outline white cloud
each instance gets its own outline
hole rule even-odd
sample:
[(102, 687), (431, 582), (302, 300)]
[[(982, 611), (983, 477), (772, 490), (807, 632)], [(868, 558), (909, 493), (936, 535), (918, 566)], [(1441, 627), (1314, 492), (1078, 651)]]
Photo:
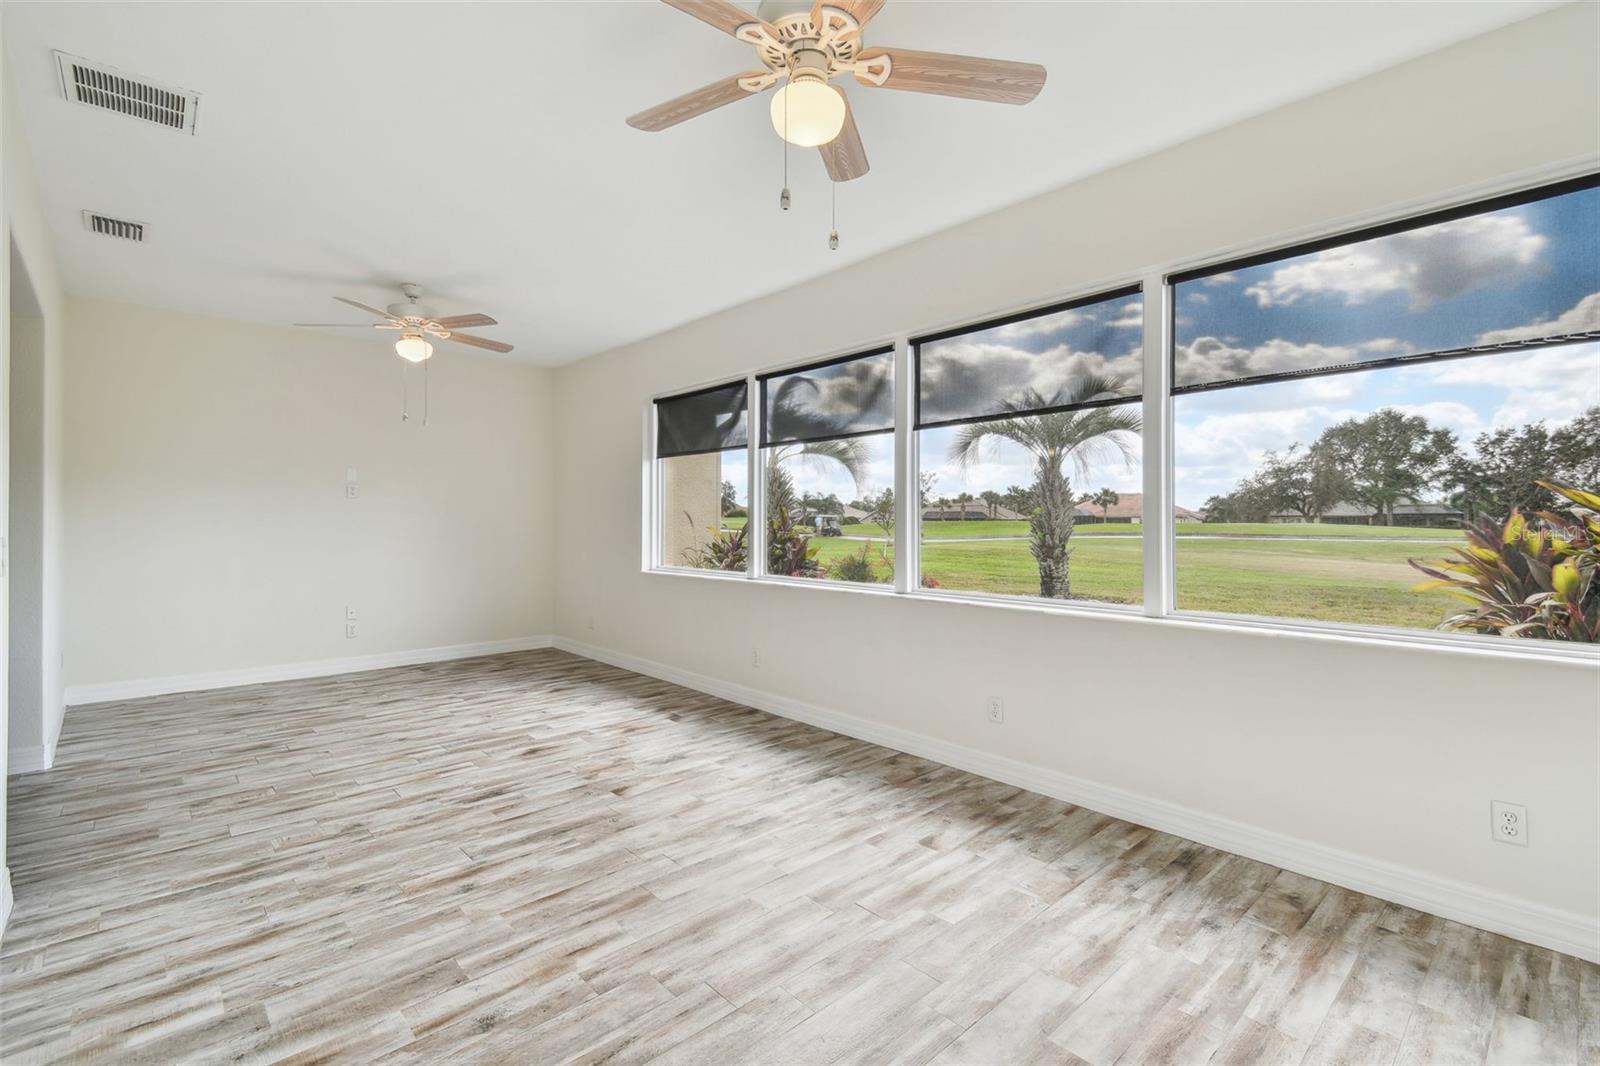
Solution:
[(1440, 400), (1421, 403), (1399, 403), (1387, 405), (1408, 415), (1421, 415), (1432, 427), (1452, 430), (1459, 440), (1467, 440), (1488, 428), (1476, 410), (1466, 404), (1455, 401)]
[(1504, 284), (1535, 268), (1549, 239), (1532, 231), (1520, 214), (1498, 213), (1465, 218), (1319, 252), (1278, 267), (1269, 277), (1244, 290), (1262, 307), (1291, 305), (1308, 296), (1324, 294), (1342, 296), (1348, 306), (1394, 292), (1408, 293), (1414, 311), (1494, 282)]
[(1551, 336), (1600, 331), (1600, 293), (1594, 293), (1584, 297), (1574, 306), (1553, 320), (1538, 321), (1522, 326), (1485, 332), (1479, 336), (1477, 343), (1482, 344), (1508, 343)]
[(1133, 299), (1117, 308), (1118, 313), (1117, 317), (1105, 324), (1114, 328), (1142, 328), (1143, 322), (1143, 299)]
[(1274, 339), (1254, 348), (1235, 347), (1215, 337), (1201, 337), (1186, 345), (1179, 346), (1177, 354), (1177, 384), (1182, 385), (1354, 362), (1361, 358), (1359, 348), (1352, 346), (1327, 346), (1316, 344), (1298, 344), (1280, 339)]
[[(985, 412), (997, 409), (988, 401), (1014, 399), (1030, 388), (1049, 399), (1089, 374), (1117, 377), (1126, 380), (1128, 391), (1137, 392), (1142, 375), (1142, 352), (1135, 348), (1116, 356), (1095, 352), (1075, 351), (1063, 345), (1038, 354), (1003, 345), (962, 342), (942, 344), (937, 350), (925, 353), (923, 371), (931, 392), (951, 397), (951, 404), (958, 405), (973, 398)], [(939, 405), (926, 405), (923, 414), (932, 419), (960, 416)]]
[(984, 332), (996, 341), (1008, 341), (1023, 340), (1037, 336), (1057, 333), (1087, 320), (1084, 315), (1075, 310), (1066, 310), (1054, 314), (1012, 322)]

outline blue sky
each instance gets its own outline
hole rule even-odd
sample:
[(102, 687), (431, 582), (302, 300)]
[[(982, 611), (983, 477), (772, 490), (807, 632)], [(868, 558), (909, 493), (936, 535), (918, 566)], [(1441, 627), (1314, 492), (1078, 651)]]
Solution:
[[(1589, 190), (1185, 283), (1176, 287), (1179, 381), (1345, 363), (1416, 352), (1600, 329), (1600, 189)], [(1176, 497), (1180, 504), (1194, 509), (1256, 470), (1264, 452), (1310, 441), (1332, 423), (1393, 406), (1455, 431), (1466, 446), (1477, 433), (1540, 419), (1556, 427), (1600, 402), (1600, 341), (1409, 366), (1190, 394), (1175, 398)], [(954, 414), (1032, 386), (1048, 396), (1078, 372), (1095, 371), (1138, 381), (1141, 301), (1133, 297), (1068, 311), (924, 346), (932, 387), (950, 401), (924, 395), (924, 417)], [(997, 447), (964, 471), (947, 458), (955, 427), (921, 432), (922, 467), (937, 474), (935, 494), (953, 496), (1032, 482), (1031, 461), (1014, 446)], [(1094, 460), (1087, 478), (1074, 476), (1074, 491), (1142, 491), (1141, 464), (1110, 454)], [(891, 437), (866, 438), (872, 456), (861, 489), (874, 491), (894, 483)], [(856, 486), (838, 469), (797, 470), (799, 488), (855, 498)]]

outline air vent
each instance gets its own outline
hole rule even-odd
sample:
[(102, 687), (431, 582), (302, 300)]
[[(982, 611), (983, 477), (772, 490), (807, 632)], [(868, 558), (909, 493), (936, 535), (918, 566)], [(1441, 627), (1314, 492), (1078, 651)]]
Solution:
[(115, 218), (84, 210), (82, 216), (85, 228), (94, 233), (107, 237), (141, 243), (145, 241), (146, 225), (141, 222)]
[(61, 52), (55, 51), (62, 90), (69, 101), (131, 117), (179, 132), (194, 133), (199, 94)]

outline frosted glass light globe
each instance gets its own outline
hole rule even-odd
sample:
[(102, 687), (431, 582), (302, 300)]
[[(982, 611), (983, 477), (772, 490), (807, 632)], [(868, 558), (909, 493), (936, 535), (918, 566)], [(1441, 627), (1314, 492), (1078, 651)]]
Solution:
[(428, 359), (433, 353), (433, 345), (419, 336), (404, 336), (395, 343), (396, 354), (412, 363), (420, 363)]
[(800, 147), (815, 147), (829, 143), (839, 135), (846, 117), (846, 104), (840, 92), (823, 81), (810, 79), (789, 82), (774, 94), (771, 105), (771, 117), (775, 131), (788, 142)]

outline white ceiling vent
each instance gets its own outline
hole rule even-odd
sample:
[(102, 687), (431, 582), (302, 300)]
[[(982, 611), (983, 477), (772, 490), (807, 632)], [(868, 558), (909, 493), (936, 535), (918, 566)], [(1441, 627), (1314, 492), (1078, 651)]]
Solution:
[(84, 210), (82, 216), (85, 228), (92, 232), (103, 236), (140, 243), (145, 241), (146, 224), (141, 222), (115, 218)]
[(155, 124), (179, 132), (194, 133), (200, 94), (57, 51), (55, 56), (63, 92), (68, 100)]

